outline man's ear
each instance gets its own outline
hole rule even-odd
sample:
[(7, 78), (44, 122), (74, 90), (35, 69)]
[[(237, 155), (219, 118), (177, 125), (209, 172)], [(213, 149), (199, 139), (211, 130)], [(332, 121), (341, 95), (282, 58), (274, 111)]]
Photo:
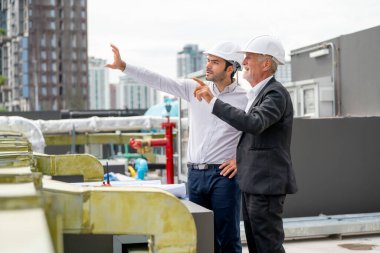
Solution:
[(233, 65), (229, 65), (231, 66), (228, 66), (227, 71), (229, 74), (233, 73), (234, 71)]
[(264, 69), (262, 70), (266, 71), (270, 70), (272, 66), (271, 67), (272, 63), (270, 60), (266, 59), (264, 62)]

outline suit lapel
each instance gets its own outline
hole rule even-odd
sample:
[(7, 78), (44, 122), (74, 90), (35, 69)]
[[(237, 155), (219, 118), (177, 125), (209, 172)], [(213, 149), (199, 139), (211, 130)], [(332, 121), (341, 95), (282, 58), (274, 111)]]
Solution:
[[(256, 97), (249, 110), (248, 113), (251, 113), (253, 109), (258, 103), (260, 101), (264, 94), (266, 89), (268, 88), (271, 83), (276, 81), (275, 77), (273, 76), (268, 82), (265, 86), (260, 92), (258, 96)], [(239, 146), (244, 136), (245, 136), (245, 132), (243, 132), (239, 139), (238, 146)]]

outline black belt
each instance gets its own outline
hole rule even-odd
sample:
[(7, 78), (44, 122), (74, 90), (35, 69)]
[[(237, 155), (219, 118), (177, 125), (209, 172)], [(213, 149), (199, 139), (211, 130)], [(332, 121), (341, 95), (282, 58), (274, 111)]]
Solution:
[(190, 169), (202, 170), (206, 170), (212, 167), (218, 167), (222, 164), (209, 164), (203, 163), (199, 164), (193, 163), (187, 163), (187, 167)]

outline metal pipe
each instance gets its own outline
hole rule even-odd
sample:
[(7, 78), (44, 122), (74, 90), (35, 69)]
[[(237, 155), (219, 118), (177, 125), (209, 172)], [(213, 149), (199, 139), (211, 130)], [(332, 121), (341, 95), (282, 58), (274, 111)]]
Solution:
[(138, 149), (145, 146), (165, 146), (166, 148), (166, 168), (167, 184), (173, 184), (174, 182), (174, 174), (173, 151), (173, 128), (177, 125), (173, 122), (170, 122), (170, 119), (168, 115), (167, 120), (167, 122), (162, 123), (162, 128), (166, 129), (165, 130), (165, 138), (161, 139), (155, 139), (147, 140), (137, 139), (131, 138), (129, 143), (133, 148)]
[(337, 59), (336, 54), (336, 50), (335, 46), (333, 42), (328, 42), (327, 41), (326, 46), (330, 46), (332, 50), (332, 82), (334, 86), (335, 100), (335, 115), (337, 116), (341, 116), (341, 91), (340, 82), (337, 82), (336, 75), (336, 68), (337, 64), (336, 59)]
[(319, 49), (324, 48), (325, 48), (325, 45), (324, 44), (321, 44), (311, 47), (301, 49), (293, 51), (290, 54), (290, 56), (301, 54), (307, 52), (308, 52)]
[(63, 119), (76, 118), (86, 118), (94, 116), (103, 117), (121, 117), (136, 116), (140, 116), (144, 114), (145, 110), (141, 110), (137, 109), (135, 110), (131, 110), (125, 109), (127, 110), (91, 110), (75, 111), (61, 110), (61, 118)]
[(168, 117), (168, 121), (164, 123), (162, 123), (162, 127), (165, 128), (165, 132), (166, 146), (166, 163), (167, 169), (166, 167), (167, 177), (167, 184), (173, 184), (174, 182), (174, 172), (173, 153), (173, 135), (172, 133), (173, 129), (176, 125), (175, 123), (171, 122), (170, 123), (169, 116)]

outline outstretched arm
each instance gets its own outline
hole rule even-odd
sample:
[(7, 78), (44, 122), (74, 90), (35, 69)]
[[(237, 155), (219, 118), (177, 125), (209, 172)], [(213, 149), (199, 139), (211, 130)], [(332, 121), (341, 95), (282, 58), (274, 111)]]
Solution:
[(106, 64), (105, 67), (112, 69), (118, 69), (122, 71), (129, 76), (135, 80), (152, 88), (171, 94), (175, 96), (180, 97), (188, 101), (190, 100), (192, 90), (196, 87), (196, 82), (190, 79), (177, 80), (167, 77), (144, 68), (134, 66), (129, 64), (126, 67), (126, 63), (121, 58), (119, 50), (115, 45), (111, 44), (111, 46), (114, 58), (114, 62), (111, 64)]
[(194, 96), (200, 101), (203, 99), (207, 101), (212, 107), (212, 113), (239, 131), (246, 132), (253, 134), (258, 134), (262, 132), (281, 118), (286, 108), (286, 100), (281, 92), (273, 89), (268, 92), (259, 106), (254, 109), (251, 113), (247, 113), (243, 110), (236, 108), (233, 106), (218, 99), (213, 99), (213, 95), (206, 85), (200, 79), (194, 79), (199, 84), (194, 91)]
[(114, 55), (114, 62), (112, 64), (108, 64), (104, 66), (113, 69), (118, 69), (122, 71), (124, 71), (126, 67), (126, 64), (121, 58), (119, 50), (115, 45), (111, 44), (112, 51)]
[(238, 130), (249, 133), (254, 134), (259, 134), (269, 127), (273, 124), (280, 120), (285, 110), (286, 106), (286, 101), (283, 94), (276, 90), (271, 90), (267, 92), (262, 102), (251, 112), (247, 113), (243, 110), (241, 110), (230, 105), (229, 104), (217, 99), (214, 104), (213, 108), (212, 113)]

